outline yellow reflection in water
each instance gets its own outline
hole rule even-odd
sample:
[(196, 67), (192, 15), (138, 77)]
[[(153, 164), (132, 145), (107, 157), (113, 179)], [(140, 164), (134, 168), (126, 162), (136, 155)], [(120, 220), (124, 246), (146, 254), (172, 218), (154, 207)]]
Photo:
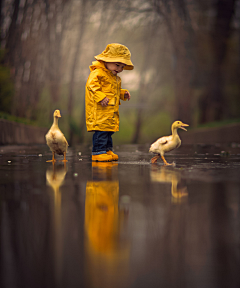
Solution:
[(55, 273), (56, 281), (60, 286), (61, 282), (61, 279), (63, 263), (63, 251), (62, 228), (62, 221), (61, 198), (61, 193), (60, 188), (63, 184), (67, 171), (66, 163), (65, 165), (61, 164), (57, 164), (53, 163), (51, 167), (50, 166), (46, 172), (46, 176), (47, 184), (52, 187), (54, 193), (53, 197), (54, 201), (53, 214), (53, 233), (54, 245)]
[[(85, 212), (85, 232), (86, 237), (85, 246), (86, 257), (88, 265), (89, 281), (92, 283), (93, 287), (114, 287), (121, 287), (122, 281), (126, 280), (126, 276), (128, 271), (129, 247), (127, 243), (122, 237), (121, 233), (124, 228), (124, 224), (128, 215), (122, 211), (119, 211), (118, 203), (119, 199), (119, 184), (117, 172), (118, 172), (118, 163), (109, 163), (92, 163), (92, 177), (93, 181), (88, 181), (86, 187)], [(116, 277), (121, 274), (121, 278), (118, 280)]]
[(153, 165), (150, 171), (150, 176), (152, 181), (156, 182), (167, 183), (171, 183), (171, 190), (172, 202), (175, 203), (181, 203), (183, 199), (185, 199), (188, 194), (187, 188), (184, 184), (181, 178), (181, 173), (170, 168), (165, 166)]

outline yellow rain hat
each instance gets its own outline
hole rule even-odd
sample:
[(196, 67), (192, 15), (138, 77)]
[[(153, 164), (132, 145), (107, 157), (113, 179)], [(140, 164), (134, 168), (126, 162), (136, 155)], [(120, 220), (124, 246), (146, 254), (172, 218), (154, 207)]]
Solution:
[(132, 70), (134, 67), (133, 63), (131, 61), (131, 54), (129, 50), (126, 46), (116, 43), (111, 43), (113, 44), (108, 44), (105, 50), (100, 54), (94, 57), (96, 60), (100, 60), (106, 62), (117, 62), (125, 64), (124, 70)]

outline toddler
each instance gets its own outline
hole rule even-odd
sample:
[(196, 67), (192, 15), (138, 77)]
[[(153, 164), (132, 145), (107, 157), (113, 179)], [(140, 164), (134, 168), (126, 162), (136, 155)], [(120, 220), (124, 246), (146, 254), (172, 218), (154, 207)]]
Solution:
[(102, 53), (94, 57), (97, 61), (92, 62), (90, 69), (91, 72), (86, 83), (85, 98), (86, 121), (87, 131), (94, 131), (93, 138), (92, 161), (107, 161), (118, 160), (118, 155), (112, 152), (113, 143), (112, 142), (112, 137), (113, 133), (119, 130), (119, 110), (120, 100), (130, 100), (130, 95), (129, 91), (125, 89), (121, 89), (121, 78), (117, 75), (124, 70), (132, 70), (134, 67), (131, 61), (131, 54), (128, 48), (120, 44), (114, 43), (108, 45)]

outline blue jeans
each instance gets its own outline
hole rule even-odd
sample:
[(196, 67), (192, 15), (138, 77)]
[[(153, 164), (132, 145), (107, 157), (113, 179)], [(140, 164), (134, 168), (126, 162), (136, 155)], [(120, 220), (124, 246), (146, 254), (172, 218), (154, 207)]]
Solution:
[(96, 155), (103, 154), (110, 150), (112, 150), (113, 145), (112, 141), (112, 137), (111, 137), (114, 133), (115, 132), (99, 131), (95, 131), (93, 135), (93, 139), (92, 140), (93, 142), (92, 155)]

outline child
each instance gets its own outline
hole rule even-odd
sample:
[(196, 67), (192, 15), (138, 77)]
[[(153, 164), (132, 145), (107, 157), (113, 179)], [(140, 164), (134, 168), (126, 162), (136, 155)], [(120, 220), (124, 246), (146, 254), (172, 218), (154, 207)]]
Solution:
[(131, 55), (130, 51), (124, 45), (113, 43), (114, 44), (109, 44), (103, 52), (94, 58), (98, 61), (94, 61), (90, 67), (91, 72), (86, 83), (85, 99), (86, 121), (87, 131), (94, 131), (93, 138), (92, 161), (107, 161), (118, 160), (118, 156), (112, 152), (112, 137), (113, 133), (119, 130), (119, 110), (120, 100), (130, 100), (130, 95), (129, 91), (121, 88), (121, 78), (116, 75), (124, 70), (132, 70), (134, 67), (130, 59)]

